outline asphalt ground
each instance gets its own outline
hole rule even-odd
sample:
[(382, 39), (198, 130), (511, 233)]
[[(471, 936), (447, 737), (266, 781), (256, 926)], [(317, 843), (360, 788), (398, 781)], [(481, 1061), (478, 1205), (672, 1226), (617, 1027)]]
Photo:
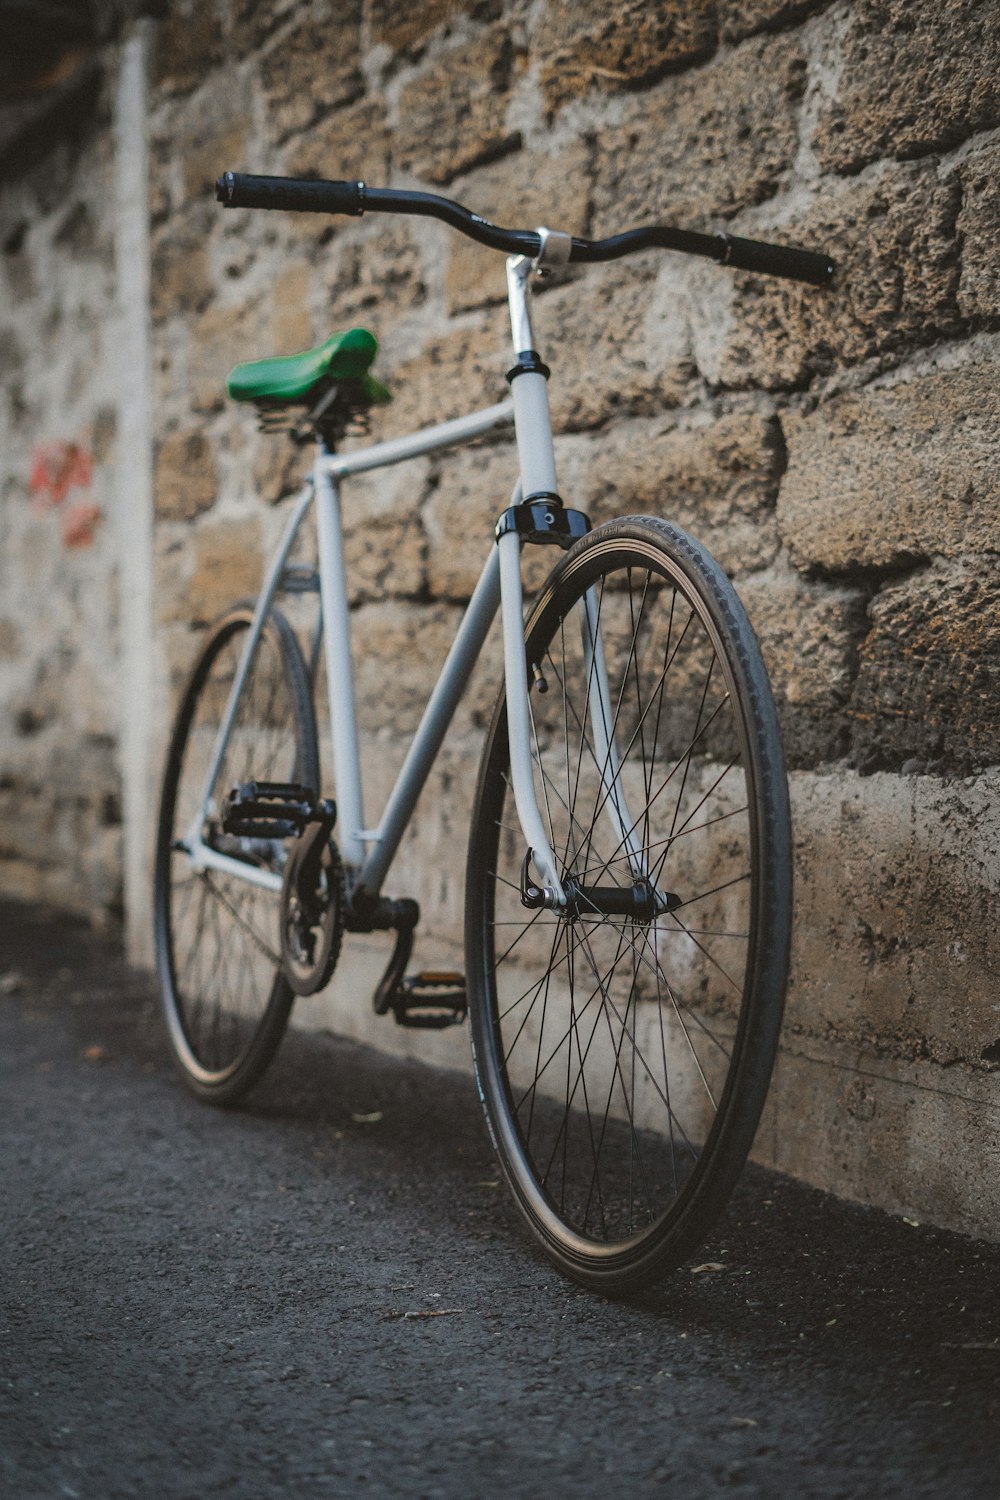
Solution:
[(150, 980), (126, 968), (113, 944), (63, 917), (0, 905), (0, 1214), (0, 1494), (4, 1500), (81, 1500), (379, 1496), (648, 1496), (997, 1497), (1000, 1493), (1000, 1248), (851, 1206), (758, 1169), (749, 1171), (700, 1261), (724, 1270), (682, 1269), (655, 1291), (625, 1302), (607, 1302), (560, 1279), (527, 1242), (498, 1182), (470, 1077), (392, 1061), (371, 1050), (292, 1030), (268, 1078), (240, 1110), (214, 1110), (191, 1097), (171, 1067)]

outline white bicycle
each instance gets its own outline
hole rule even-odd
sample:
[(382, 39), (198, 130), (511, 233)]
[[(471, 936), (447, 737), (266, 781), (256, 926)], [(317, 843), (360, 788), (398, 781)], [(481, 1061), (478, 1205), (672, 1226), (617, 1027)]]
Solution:
[[(775, 708), (757, 642), (731, 583), (703, 547), (667, 519), (633, 515), (592, 529), (586, 515), (563, 504), (557, 481), (546, 381), (528, 313), (531, 279), (570, 263), (608, 261), (654, 245), (821, 285), (833, 274), (825, 255), (653, 226), (592, 242), (550, 230), (504, 231), (450, 200), (427, 194), (226, 173), (217, 186), (225, 206), (358, 214), (369, 210), (432, 215), (505, 254), (513, 341), (510, 399), (465, 417), (345, 454), (336, 451), (345, 430), (388, 394), (370, 374), (376, 341), (356, 328), (302, 354), (237, 366), (228, 392), (315, 441), (315, 457), (255, 604), (236, 605), (209, 631), (181, 701), (168, 753), (158, 830), (155, 901), (158, 966), (172, 1048), (184, 1078), (202, 1098), (232, 1103), (260, 1078), (280, 1043), (293, 1001), (330, 983), (345, 936), (383, 930), (394, 938), (374, 1007), (404, 1025), (443, 1026), (469, 1018), (478, 1086), (497, 1159), (525, 1221), (557, 1267), (582, 1283), (612, 1292), (638, 1287), (675, 1266), (695, 1249), (724, 1205), (750, 1150), (774, 1061), (785, 993), (791, 921), (791, 844), (786, 775)], [(513, 422), (521, 477), (500, 512), (481, 575), (383, 814), (374, 827), (364, 818), (341, 523), (341, 484), (350, 476), (468, 441)], [(485, 740), (469, 839), (465, 923), (466, 973), (407, 973), (421, 893), (383, 894), (394, 855), (498, 608), (502, 616), (504, 683)], [(323, 796), (313, 690), (323, 660), (328, 684), (334, 801)], [(520, 559), (525, 546), (555, 546), (558, 560), (524, 621)], [(317, 592), (316, 622), (304, 647), (277, 605), (282, 590)], [(288, 562), (309, 508), (316, 507), (317, 567)]]

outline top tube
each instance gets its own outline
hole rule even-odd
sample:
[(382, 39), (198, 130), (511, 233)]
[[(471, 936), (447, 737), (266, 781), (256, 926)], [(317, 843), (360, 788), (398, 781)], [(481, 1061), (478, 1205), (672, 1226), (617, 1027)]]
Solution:
[[(503, 229), (453, 200), (420, 191), (371, 188), (361, 181), (332, 181), (264, 176), (227, 171), (217, 180), (216, 197), (225, 206), (358, 215), (370, 210), (438, 218), (479, 243), (506, 253), (537, 259), (543, 242), (537, 230)], [(660, 248), (705, 257), (733, 267), (821, 286), (830, 285), (834, 272), (834, 261), (826, 254), (746, 239), (724, 233), (706, 234), (660, 225), (646, 225), (599, 240), (572, 237), (569, 260), (575, 263), (593, 263), (613, 260), (645, 249)]]

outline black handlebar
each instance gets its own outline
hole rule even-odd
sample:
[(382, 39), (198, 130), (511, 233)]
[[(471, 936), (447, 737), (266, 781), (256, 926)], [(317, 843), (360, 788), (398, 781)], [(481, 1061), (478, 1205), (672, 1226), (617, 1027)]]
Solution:
[(300, 212), (362, 214), (364, 190), (362, 183), (299, 179), (226, 172), (216, 182), (216, 199), (227, 207), (289, 210)]
[(778, 246), (769, 243), (722, 234), (717, 237), (722, 240), (726, 248), (721, 260), (726, 265), (766, 275), (784, 277), (820, 286), (828, 285), (834, 276), (835, 264), (828, 255), (794, 247)]
[[(541, 238), (536, 231), (502, 229), (454, 201), (424, 192), (369, 188), (364, 182), (309, 180), (225, 172), (216, 183), (216, 197), (224, 206), (359, 215), (367, 210), (429, 216), (443, 221), (480, 243), (509, 254), (524, 254), (533, 259), (541, 251)], [(662, 248), (705, 257), (733, 267), (821, 286), (829, 285), (835, 271), (830, 256), (792, 247), (783, 247), (720, 233), (710, 235), (662, 226), (647, 226), (596, 241), (572, 238), (569, 260), (576, 263), (593, 263), (617, 259), (643, 249)]]

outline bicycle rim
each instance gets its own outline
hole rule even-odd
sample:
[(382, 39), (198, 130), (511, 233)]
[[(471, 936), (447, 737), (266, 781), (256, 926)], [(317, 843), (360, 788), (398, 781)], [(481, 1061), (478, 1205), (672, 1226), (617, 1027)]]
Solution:
[[(785, 773), (773, 703), (755, 638), (731, 585), (707, 553), (678, 529), (647, 517), (604, 526), (572, 550), (545, 587), (527, 630), (534, 771), (537, 799), (565, 882), (627, 889), (642, 875), (660, 894), (660, 910), (638, 916), (525, 910), (518, 891), (524, 848), (509, 787), (506, 718), (501, 698), (485, 749), (473, 822), (467, 893), (467, 959), (477, 1075), (491, 1136), (516, 1201), (549, 1255), (575, 1279), (611, 1290), (640, 1286), (692, 1252), (723, 1206), (750, 1149), (771, 1072), (783, 1005), (791, 912), (790, 837)], [(595, 658), (584, 645), (581, 601), (588, 593), (601, 626), (608, 685), (603, 710)], [(615, 751), (598, 753), (594, 708), (609, 717)]]
[(280, 968), (280, 894), (220, 870), (193, 871), (182, 845), (197, 828), (206, 843), (255, 870), (281, 875), (287, 851), (281, 840), (231, 838), (223, 834), (218, 820), (223, 799), (232, 786), (254, 779), (300, 781), (317, 788), (319, 775), (315, 723), (306, 671), (292, 630), (276, 611), (270, 615), (261, 634), (241, 697), (227, 748), (213, 785), (206, 818), (198, 820), (214, 745), (254, 614), (249, 606), (235, 609), (218, 623), (203, 648), (181, 702), (169, 752), (162, 797), (158, 835), (155, 902), (158, 968), (169, 1036), (182, 1075), (195, 1092), (219, 1102), (234, 1102), (260, 1077), (279, 1045), (294, 998)]

